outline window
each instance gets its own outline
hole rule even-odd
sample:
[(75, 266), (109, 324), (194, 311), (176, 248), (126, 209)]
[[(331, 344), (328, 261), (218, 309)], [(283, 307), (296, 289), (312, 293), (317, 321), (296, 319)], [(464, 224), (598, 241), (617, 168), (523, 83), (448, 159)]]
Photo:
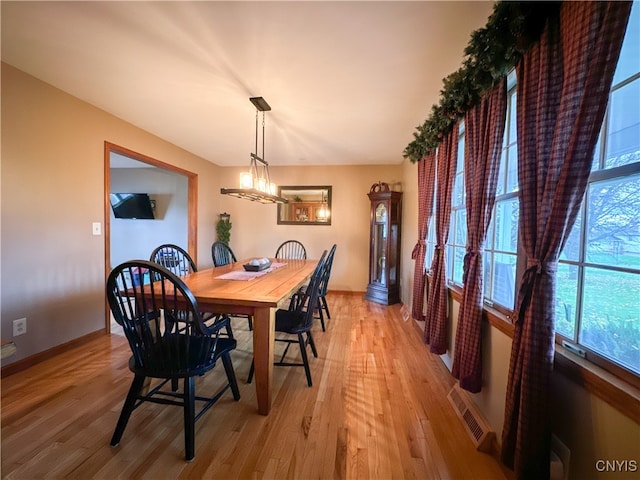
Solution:
[(466, 253), (467, 233), (466, 203), (466, 194), (464, 178), (464, 160), (465, 138), (465, 130), (464, 121), (459, 124), (456, 170), (453, 188), (451, 210), (449, 235), (446, 246), (448, 262), (447, 263), (447, 275), (448, 283), (455, 285), (462, 286), (463, 280), (463, 271), (464, 257)]
[(516, 283), (517, 248), (519, 209), (517, 167), (516, 94), (516, 74), (514, 70), (507, 77), (507, 114), (496, 196), (495, 204), (485, 243), (485, 252), (483, 257), (484, 273), (484, 289), (485, 303), (491, 306), (499, 305), (510, 310), (514, 308)]
[[(431, 268), (432, 263), (435, 253), (436, 238), (435, 231), (435, 190), (434, 193), (434, 206), (428, 226), (428, 231), (426, 243), (426, 249), (424, 271), (430, 274), (432, 273)], [(437, 183), (436, 186), (437, 189)]]
[(634, 2), (609, 98), (608, 108), (596, 147), (591, 173), (580, 213), (562, 253), (558, 269), (556, 316), (556, 330), (560, 338), (570, 342), (567, 347), (592, 361), (617, 372), (631, 372), (636, 379), (640, 369), (640, 107), (640, 4)]

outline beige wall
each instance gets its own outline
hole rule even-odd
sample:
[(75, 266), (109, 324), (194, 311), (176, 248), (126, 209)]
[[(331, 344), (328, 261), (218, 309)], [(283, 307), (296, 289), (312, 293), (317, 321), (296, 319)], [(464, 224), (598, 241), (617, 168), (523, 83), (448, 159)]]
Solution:
[(418, 170), (417, 165), (405, 159), (402, 165), (403, 197), (403, 235), (402, 242), (403, 260), (401, 272), (401, 295), (402, 303), (411, 308), (413, 295), (412, 289), (415, 264), (411, 257), (412, 251), (418, 239)]
[[(583, 479), (625, 479), (638, 478), (638, 472), (598, 472), (595, 467), (597, 460), (635, 460), (640, 470), (640, 426), (599, 398), (557, 372), (553, 379), (553, 433), (571, 452), (569, 478), (578, 480)], [(500, 444), (504, 418), (505, 398), (512, 341), (510, 337), (485, 323), (482, 330), (483, 385), (481, 393), (471, 394), (472, 399), (497, 437)], [(441, 358), (449, 370), (453, 358), (454, 342), (459, 306), (458, 302), (452, 301), (450, 307), (452, 314), (448, 353)]]
[[(365, 292), (368, 281), (370, 203), (367, 195), (372, 184), (379, 181), (392, 182), (401, 180), (402, 170), (400, 165), (382, 166), (270, 167), (270, 178), (280, 185), (332, 185), (332, 197), (331, 225), (277, 225), (277, 205), (264, 205), (233, 197), (223, 196), (220, 201), (220, 208), (232, 215), (231, 246), (238, 259), (256, 256), (273, 256), (279, 244), (288, 239), (298, 239), (305, 245), (309, 258), (319, 258), (324, 249), (329, 249), (334, 242), (337, 246), (329, 288), (335, 290)], [(221, 179), (223, 186), (232, 188), (237, 186), (242, 168), (223, 168)], [(402, 257), (410, 256), (410, 252), (401, 251)]]
[(198, 256), (210, 258), (209, 245), (216, 232), (213, 219), (219, 210), (219, 194), (218, 167), (3, 63), (1, 83), (1, 253), (1, 338), (12, 339), (12, 320), (27, 317), (27, 334), (14, 338), (18, 354), (2, 361), (4, 366), (105, 327), (104, 290), (104, 236), (92, 236), (92, 222), (104, 222), (104, 142), (108, 141), (198, 174), (199, 178), (198, 217)]

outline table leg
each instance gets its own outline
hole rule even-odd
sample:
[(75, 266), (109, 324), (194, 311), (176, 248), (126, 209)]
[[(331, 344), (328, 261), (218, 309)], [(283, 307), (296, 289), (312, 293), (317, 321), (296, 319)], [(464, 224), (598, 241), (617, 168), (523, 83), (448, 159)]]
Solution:
[(253, 346), (255, 373), (255, 382), (259, 414), (268, 415), (271, 407), (272, 393), (272, 379), (274, 355), (275, 321), (275, 309), (271, 308), (256, 308), (253, 321)]

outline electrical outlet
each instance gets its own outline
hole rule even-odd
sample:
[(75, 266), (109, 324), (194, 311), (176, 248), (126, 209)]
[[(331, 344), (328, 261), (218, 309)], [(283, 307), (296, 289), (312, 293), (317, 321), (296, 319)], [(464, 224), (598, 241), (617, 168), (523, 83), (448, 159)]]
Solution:
[(27, 331), (27, 320), (26, 318), (22, 318), (13, 321), (13, 335), (14, 337), (22, 335), (26, 333)]
[(101, 235), (101, 223), (99, 222), (93, 222), (92, 227), (92, 234), (96, 236)]

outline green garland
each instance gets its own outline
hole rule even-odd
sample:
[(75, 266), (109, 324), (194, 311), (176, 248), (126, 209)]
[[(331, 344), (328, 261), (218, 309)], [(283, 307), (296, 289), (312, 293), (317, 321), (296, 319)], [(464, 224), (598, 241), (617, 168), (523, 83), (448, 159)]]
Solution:
[(424, 156), (435, 150), (446, 134), (450, 132), (458, 120), (469, 110), (479, 102), (483, 95), (515, 66), (529, 46), (539, 39), (548, 18), (558, 13), (561, 2), (523, 2), (501, 1), (496, 3), (486, 26), (472, 33), (470, 41), (464, 51), (465, 57), (461, 68), (444, 79), (439, 104), (432, 107), (431, 114), (424, 123), (416, 128), (413, 141), (405, 148), (403, 155), (414, 163)]

